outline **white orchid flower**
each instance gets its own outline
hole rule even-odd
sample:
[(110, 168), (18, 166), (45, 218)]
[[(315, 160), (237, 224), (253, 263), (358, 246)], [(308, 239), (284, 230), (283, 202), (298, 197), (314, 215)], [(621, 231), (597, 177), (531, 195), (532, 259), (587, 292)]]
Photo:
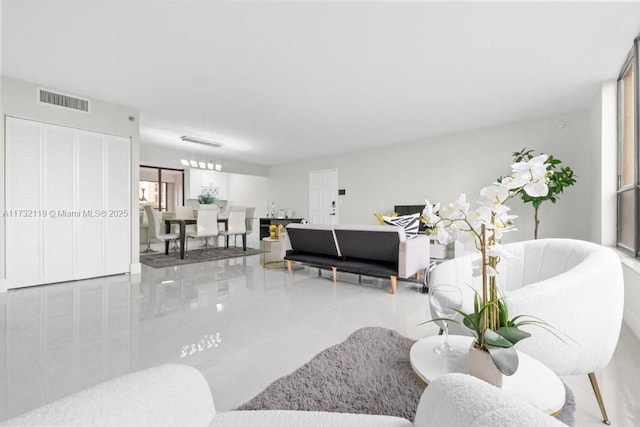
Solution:
[(427, 198), (425, 201), (425, 207), (423, 211), (423, 215), (428, 225), (433, 225), (437, 223), (441, 219), (436, 213), (439, 211), (440, 207), (439, 203), (432, 205)]
[(524, 186), (524, 190), (529, 196), (534, 197), (545, 197), (548, 193), (548, 186), (545, 181), (539, 181), (535, 182), (531, 182)]
[(510, 194), (509, 187), (500, 183), (498, 183), (482, 188), (480, 192), (480, 198), (479, 203), (486, 206), (498, 205), (502, 204), (509, 198)]
[(462, 219), (466, 216), (469, 208), (469, 204), (466, 199), (466, 195), (463, 193), (459, 195), (457, 200), (448, 204), (441, 208), (440, 212), (440, 216), (447, 219), (451, 220), (455, 220)]

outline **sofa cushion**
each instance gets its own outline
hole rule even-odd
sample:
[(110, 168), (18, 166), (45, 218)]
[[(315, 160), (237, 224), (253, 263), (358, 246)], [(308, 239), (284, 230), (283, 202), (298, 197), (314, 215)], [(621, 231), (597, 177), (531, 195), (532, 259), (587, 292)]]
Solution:
[(345, 225), (341, 226), (335, 226), (334, 230), (337, 243), (343, 259), (347, 260), (351, 258), (394, 263), (398, 263), (399, 245), (400, 241), (405, 239), (404, 231), (401, 227), (393, 226), (352, 226)]
[(288, 237), (293, 253), (305, 253), (330, 256), (335, 257), (339, 257), (340, 255), (333, 231), (333, 226), (328, 226), (292, 223), (286, 227)]
[(403, 228), (405, 232), (407, 239), (410, 239), (418, 236), (419, 232), (420, 220), (420, 214), (417, 213), (415, 214), (398, 216), (394, 217), (384, 216), (382, 217), (384, 224), (395, 226), (399, 226)]

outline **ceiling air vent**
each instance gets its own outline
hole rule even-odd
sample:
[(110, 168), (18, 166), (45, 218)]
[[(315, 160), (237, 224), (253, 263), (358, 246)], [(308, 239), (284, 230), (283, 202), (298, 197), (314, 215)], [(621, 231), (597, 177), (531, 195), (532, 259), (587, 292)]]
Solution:
[(39, 93), (39, 102), (43, 103), (76, 110), (85, 112), (89, 112), (89, 100), (50, 91), (43, 89), (38, 89)]

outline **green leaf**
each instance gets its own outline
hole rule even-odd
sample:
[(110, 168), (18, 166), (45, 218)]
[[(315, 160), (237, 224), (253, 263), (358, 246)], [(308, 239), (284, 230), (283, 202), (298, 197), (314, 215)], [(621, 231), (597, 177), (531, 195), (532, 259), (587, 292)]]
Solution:
[(526, 338), (531, 337), (531, 334), (525, 331), (521, 330), (516, 327), (501, 327), (495, 331), (500, 335), (506, 339), (514, 345), (521, 340)]
[(501, 373), (508, 376), (513, 375), (517, 371), (519, 364), (519, 359), (516, 350), (512, 347), (507, 348), (494, 346), (486, 343), (486, 347), (495, 366)]
[(508, 348), (514, 346), (509, 340), (490, 329), (486, 329), (485, 334), (486, 344), (497, 347)]

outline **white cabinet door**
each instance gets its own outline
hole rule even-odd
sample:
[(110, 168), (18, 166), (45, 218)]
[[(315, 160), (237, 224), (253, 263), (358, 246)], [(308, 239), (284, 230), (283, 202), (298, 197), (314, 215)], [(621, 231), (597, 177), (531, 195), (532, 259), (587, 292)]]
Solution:
[(199, 169), (192, 168), (188, 169), (189, 185), (189, 193), (187, 198), (196, 199), (201, 192), (201, 172)]
[(74, 208), (74, 168), (71, 162), (74, 157), (74, 129), (60, 126), (44, 125), (44, 144), (42, 194), (42, 208), (48, 213), (43, 219), (43, 283), (50, 283), (68, 280), (74, 275), (74, 262), (75, 256), (74, 243), (74, 222), (78, 213)]
[(11, 118), (6, 119), (5, 157), (5, 230), (6, 278), (10, 287), (16, 288), (40, 283), (42, 276), (42, 227), (41, 206), (43, 125), (37, 122)]

